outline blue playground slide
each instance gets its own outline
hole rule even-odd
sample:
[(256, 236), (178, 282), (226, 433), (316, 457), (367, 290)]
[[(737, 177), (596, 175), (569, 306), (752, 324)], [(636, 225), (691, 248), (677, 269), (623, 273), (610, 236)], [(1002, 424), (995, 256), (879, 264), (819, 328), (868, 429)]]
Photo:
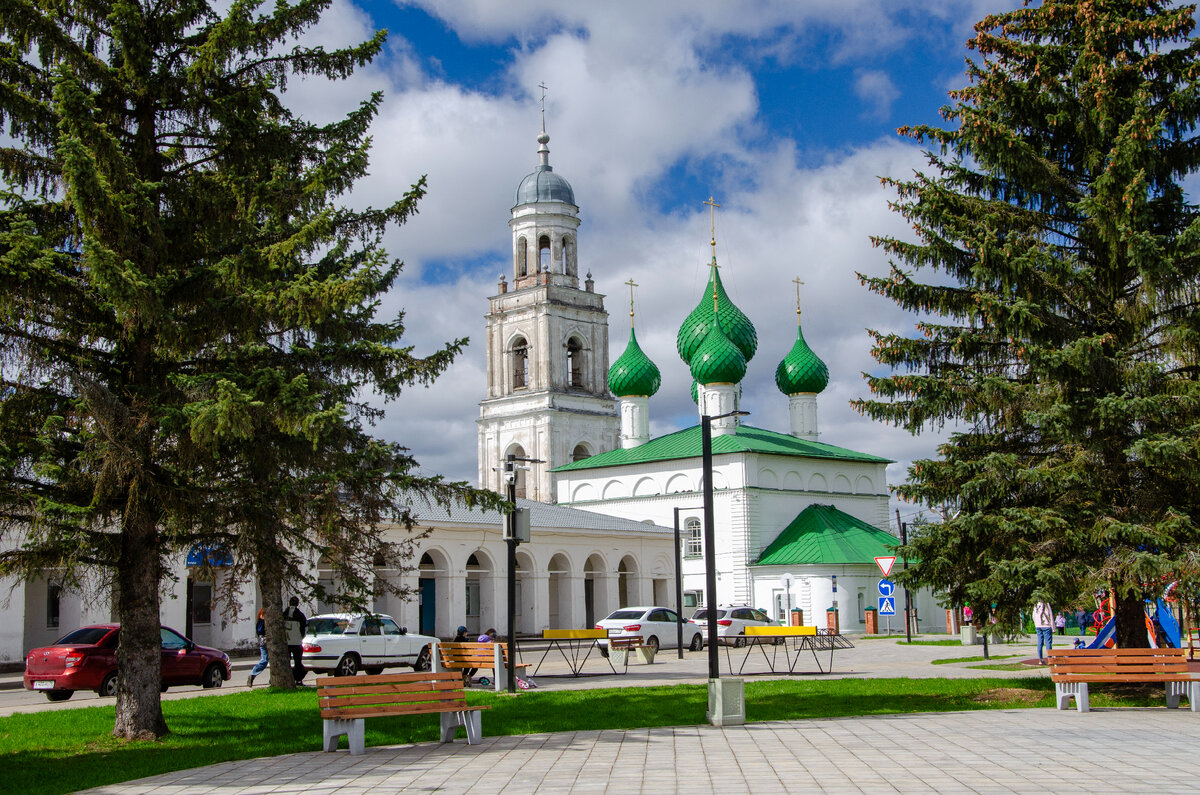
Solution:
[(1115, 617), (1113, 617), (1101, 628), (1095, 638), (1084, 648), (1092, 649), (1106, 648), (1108, 644), (1115, 640), (1115, 629), (1116, 631)]
[(1170, 646), (1174, 648), (1181, 648), (1181, 635), (1180, 628), (1170, 608), (1162, 599), (1157, 599), (1156, 612), (1155, 617), (1162, 627), (1166, 639)]

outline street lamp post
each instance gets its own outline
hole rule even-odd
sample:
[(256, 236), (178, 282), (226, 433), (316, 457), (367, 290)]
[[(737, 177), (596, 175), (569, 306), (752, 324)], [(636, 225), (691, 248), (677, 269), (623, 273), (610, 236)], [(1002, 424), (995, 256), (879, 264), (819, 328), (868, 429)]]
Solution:
[(506, 484), (507, 500), (513, 505), (513, 509), (506, 517), (505, 539), (507, 544), (507, 635), (508, 663), (507, 667), (508, 691), (513, 694), (516, 689), (515, 664), (517, 655), (516, 650), (515, 624), (516, 616), (516, 547), (520, 542), (518, 538), (518, 510), (516, 506), (516, 492), (517, 462), (532, 463), (543, 463), (539, 459), (519, 458), (513, 454), (508, 454), (503, 467), (503, 478)]
[[(710, 721), (717, 725), (724, 725), (722, 710), (724, 696), (720, 695), (719, 668), (716, 586), (716, 560), (713, 485), (713, 463), (711, 422), (731, 416), (746, 416), (750, 412), (734, 411), (722, 415), (710, 416), (706, 414), (701, 416), (702, 466), (704, 483), (703, 502), (705, 545), (705, 563), (708, 633), (709, 689)], [(744, 723), (744, 704), (739, 702), (737, 711), (741, 713), (740, 722)], [(742, 702), (740, 694), (735, 700)]]

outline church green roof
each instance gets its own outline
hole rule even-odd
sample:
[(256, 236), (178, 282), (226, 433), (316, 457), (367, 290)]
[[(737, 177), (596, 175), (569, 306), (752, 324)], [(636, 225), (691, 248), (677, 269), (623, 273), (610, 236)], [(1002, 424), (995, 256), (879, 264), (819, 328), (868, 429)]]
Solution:
[(804, 339), (802, 329), (798, 326), (796, 342), (777, 368), (775, 378), (778, 388), (786, 395), (794, 395), (804, 393), (819, 393), (827, 386), (829, 378), (828, 369), (825, 363), (813, 352)]
[(847, 564), (873, 564), (875, 557), (894, 554), (894, 547), (899, 544), (899, 539), (889, 533), (841, 511), (831, 505), (809, 505), (791, 522), (762, 553), (754, 566), (816, 564), (832, 565)]
[[(875, 463), (892, 463), (887, 459), (819, 442), (802, 440), (789, 435), (739, 424), (735, 433), (716, 435), (712, 439), (713, 455), (733, 453), (755, 453)], [(605, 467), (696, 458), (701, 456), (701, 427), (697, 425), (649, 441), (636, 447), (616, 449), (555, 468), (555, 472), (583, 470)]]
[(703, 343), (712, 327), (716, 312), (713, 305), (714, 287), (718, 297), (721, 330), (739, 348), (747, 363), (754, 357), (757, 347), (757, 333), (749, 319), (732, 301), (727, 294), (720, 279), (718, 269), (713, 266), (710, 278), (700, 301), (684, 321), (677, 334), (677, 350), (683, 361), (690, 366), (693, 356)]
[(608, 375), (609, 390), (618, 397), (641, 396), (649, 397), (656, 393), (661, 383), (661, 373), (657, 367), (642, 350), (637, 342), (634, 330), (631, 326), (629, 340), (626, 350), (611, 366)]

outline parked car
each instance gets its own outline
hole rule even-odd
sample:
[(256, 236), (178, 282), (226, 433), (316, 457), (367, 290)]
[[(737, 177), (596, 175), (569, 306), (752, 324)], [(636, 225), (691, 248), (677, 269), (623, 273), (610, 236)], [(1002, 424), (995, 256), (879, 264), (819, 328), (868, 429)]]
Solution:
[[(607, 629), (609, 638), (636, 636), (642, 636), (644, 644), (656, 648), (676, 648), (680, 617), (675, 611), (668, 608), (655, 606), (639, 606), (618, 609), (594, 626), (598, 629)], [(703, 630), (683, 620), (683, 644), (692, 651), (700, 651), (704, 645)], [(607, 654), (607, 641), (602, 639), (598, 641), (603, 654)]]
[[(745, 645), (745, 640), (737, 637), (745, 635), (745, 628), (749, 626), (769, 626), (777, 624), (760, 610), (744, 605), (728, 605), (717, 608), (718, 639), (723, 643), (738, 646)], [(689, 621), (700, 627), (708, 635), (708, 610), (700, 607)]]
[[(45, 692), (49, 701), (66, 701), (77, 690), (95, 690), (100, 696), (116, 696), (118, 684), (118, 672), (116, 654), (120, 632), (119, 624), (103, 624), (83, 627), (66, 634), (52, 645), (31, 650), (25, 660), (24, 685), (26, 689)], [(199, 645), (167, 627), (161, 627), (162, 690), (174, 685), (198, 685), (208, 688), (218, 687), (231, 676), (229, 656), (220, 650)]]
[(307, 668), (340, 676), (352, 676), (363, 670), (369, 674), (380, 674), (385, 668), (406, 665), (417, 671), (429, 670), (431, 662), (431, 645), (437, 642), (438, 638), (409, 632), (387, 615), (374, 614), (331, 613), (308, 618), (306, 634), (303, 640), (303, 663)]

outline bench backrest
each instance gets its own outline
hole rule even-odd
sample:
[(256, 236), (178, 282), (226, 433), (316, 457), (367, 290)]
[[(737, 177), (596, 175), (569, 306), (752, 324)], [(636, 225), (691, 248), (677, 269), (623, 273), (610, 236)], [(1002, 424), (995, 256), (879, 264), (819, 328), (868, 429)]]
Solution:
[(1053, 674), (1124, 674), (1175, 675), (1189, 672), (1185, 649), (1163, 648), (1159, 649), (1079, 649), (1051, 650), (1046, 653)]
[(507, 643), (467, 642), (454, 643), (446, 642), (438, 645), (442, 661), (444, 665), (475, 667), (491, 667), (495, 659), (495, 647), (500, 646), (504, 662), (508, 662)]
[(387, 710), (399, 714), (422, 711), (431, 704), (449, 707), (458, 706), (467, 707), (461, 674), (454, 672), (419, 672), (413, 673), (365, 676), (325, 677), (316, 680), (318, 699), (323, 719), (341, 718), (353, 719), (356, 712), (373, 713), (386, 706)]

